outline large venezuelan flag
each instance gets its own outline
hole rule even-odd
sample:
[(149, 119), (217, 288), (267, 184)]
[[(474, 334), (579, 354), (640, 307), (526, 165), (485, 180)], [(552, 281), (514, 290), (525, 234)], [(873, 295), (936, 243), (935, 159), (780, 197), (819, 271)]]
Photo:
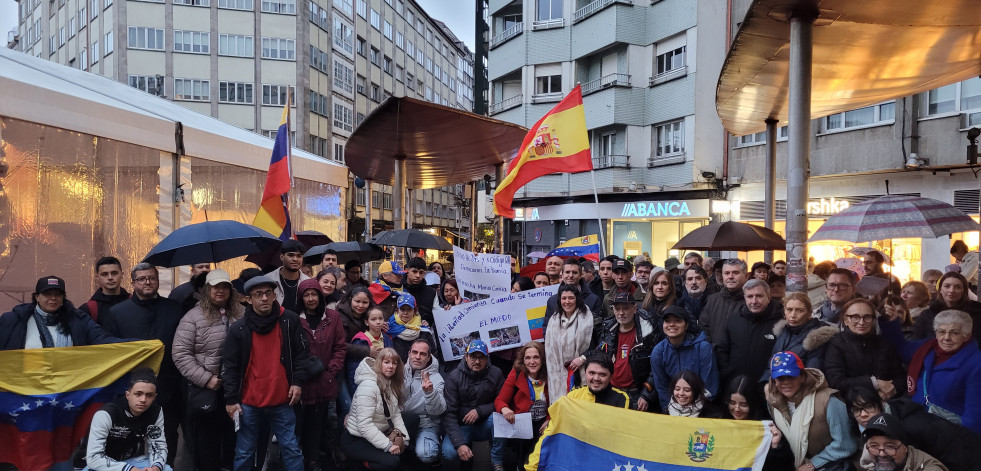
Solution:
[(557, 172), (570, 173), (592, 170), (592, 161), (580, 86), (577, 85), (560, 103), (538, 121), (529, 131), (522, 143), (518, 154), (509, 164), (507, 174), (497, 187), (494, 194), (494, 206), (496, 214), (514, 219), (516, 213), (512, 207), (513, 197), (517, 190), (537, 177)]
[(288, 207), (288, 193), (290, 189), (292, 180), (289, 158), (290, 154), (289, 129), (289, 122), (290, 100), (287, 100), (275, 140), (260, 207), (253, 221), (253, 225), (279, 237), (283, 242), (293, 237)]
[(0, 463), (11, 463), (22, 471), (40, 471), (68, 461), (73, 451), (87, 432), (91, 418), (98, 409), (126, 389), (128, 372), (137, 367), (148, 367), (157, 372), (165, 351), (159, 340), (151, 340), (91, 346), (0, 351), (0, 457)]
[[(677, 417), (635, 411), (563, 397), (549, 408), (550, 422), (539, 444), (540, 456), (537, 469), (551, 471), (611, 470), (616, 471), (685, 471), (706, 470), (745, 471), (762, 469), (770, 439), (769, 431), (763, 422)], [(534, 463), (530, 461), (525, 470), (535, 470)]]
[(570, 256), (583, 257), (595, 261), (599, 261), (599, 244), (598, 235), (594, 234), (591, 235), (574, 238), (558, 246), (547, 254), (547, 257), (556, 256)]

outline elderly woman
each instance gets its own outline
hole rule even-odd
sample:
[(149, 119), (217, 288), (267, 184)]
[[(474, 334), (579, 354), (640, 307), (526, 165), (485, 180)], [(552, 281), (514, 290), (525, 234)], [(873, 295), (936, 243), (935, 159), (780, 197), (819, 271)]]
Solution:
[(791, 352), (778, 352), (770, 360), (771, 377), (765, 387), (766, 400), (775, 424), (789, 442), (797, 471), (832, 470), (850, 469), (849, 459), (858, 449), (858, 439), (854, 435), (845, 404), (834, 395), (837, 391), (829, 388), (820, 370), (804, 367), (802, 360)]
[(906, 379), (901, 360), (893, 345), (875, 332), (877, 311), (869, 299), (857, 298), (846, 303), (842, 308), (843, 330), (830, 341), (825, 355), (824, 372), (830, 387), (840, 390), (847, 390), (857, 385), (863, 385), (878, 390), (884, 399), (889, 399), (903, 392)]
[(971, 333), (975, 341), (981, 341), (981, 303), (969, 299), (970, 288), (967, 281), (963, 275), (953, 272), (948, 272), (942, 276), (938, 282), (938, 292), (936, 297), (929, 305), (916, 319), (913, 329), (913, 337), (920, 340), (933, 338), (934, 317), (940, 312), (946, 310), (958, 310), (966, 313), (972, 318), (974, 326)]
[(915, 319), (928, 307), (931, 299), (930, 291), (925, 283), (916, 280), (910, 281), (903, 285), (900, 295), (910, 313), (911, 317)]
[[(791, 351), (801, 358), (807, 368), (824, 369), (824, 357), (830, 341), (839, 331), (838, 327), (829, 325), (816, 318), (812, 317), (812, 307), (809, 296), (803, 293), (791, 293), (784, 298), (784, 320), (778, 322), (774, 325), (773, 333), (777, 337), (771, 355), (783, 351)], [(769, 378), (765, 376), (764, 381)]]
[(973, 321), (966, 313), (954, 310), (946, 310), (937, 314), (933, 320), (934, 339), (908, 341), (903, 338), (897, 321), (882, 323), (883, 333), (901, 353), (903, 360), (909, 364), (907, 383), (908, 393), (912, 400), (925, 406), (929, 412), (971, 429), (976, 433), (981, 433), (981, 352), (971, 337)]
[(548, 319), (545, 339), (546, 367), (548, 374), (548, 394), (550, 405), (569, 392), (575, 384), (575, 374), (585, 363), (585, 353), (590, 349), (593, 336), (593, 315), (584, 302), (577, 286), (562, 284), (558, 290), (559, 302), (559, 311)]

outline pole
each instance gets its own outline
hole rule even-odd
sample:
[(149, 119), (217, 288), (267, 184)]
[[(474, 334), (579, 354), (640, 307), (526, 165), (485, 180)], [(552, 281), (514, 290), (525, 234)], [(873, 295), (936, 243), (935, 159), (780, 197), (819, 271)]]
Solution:
[[(503, 216), (499, 215), (495, 215), (495, 244), (494, 249), (498, 254), (502, 254), (506, 253), (504, 246), (505, 220)], [(499, 185), (503, 180), (505, 176), (504, 167), (504, 163), (499, 163), (495, 165), (495, 181)]]
[(594, 193), (594, 200), (596, 205), (598, 228), (598, 234), (600, 241), (600, 247), (599, 254), (600, 258), (604, 257), (606, 247), (605, 242), (604, 228), (602, 222), (602, 217), (599, 204), (597, 186), (595, 180), (595, 173), (591, 168), (590, 172)]
[(406, 155), (395, 155), (395, 168), (393, 192), (393, 225), (395, 230), (406, 229), (406, 219), (405, 215), (406, 209), (404, 206), (405, 201), (406, 171)]
[(365, 220), (364, 241), (367, 242), (372, 236), (373, 225), (371, 208), (372, 210), (372, 180), (368, 179), (365, 179), (366, 204), (365, 205)]
[(818, 12), (801, 9), (794, 12), (791, 21), (789, 84), (789, 141), (787, 187), (786, 231), (787, 271), (787, 292), (806, 292), (807, 232), (807, 220), (806, 206), (808, 195), (811, 98), (812, 45), (812, 26)]
[(470, 215), (469, 227), (470, 231), (470, 252), (476, 252), (477, 248), (476, 239), (477, 223), (477, 208), (476, 204), (477, 198), (476, 194), (477, 190), (476, 182), (469, 182), (470, 192), (470, 197), (469, 201)]
[[(777, 120), (772, 118), (765, 119), (766, 127), (766, 142), (765, 187), (764, 226), (770, 229), (774, 229), (776, 209), (775, 188), (776, 190), (776, 158)], [(768, 250), (764, 252), (764, 262), (768, 264), (772, 265), (774, 256), (772, 250)]]

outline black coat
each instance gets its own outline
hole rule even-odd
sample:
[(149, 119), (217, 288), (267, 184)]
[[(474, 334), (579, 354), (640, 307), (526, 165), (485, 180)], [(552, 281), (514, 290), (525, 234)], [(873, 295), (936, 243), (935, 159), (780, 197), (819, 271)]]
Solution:
[(981, 437), (969, 429), (952, 423), (945, 419), (930, 413), (921, 405), (904, 397), (887, 401), (888, 412), (901, 421), (906, 432), (908, 444), (938, 459), (951, 470), (981, 471), (981, 462), (974, 453), (981, 449)]
[[(89, 301), (79, 306), (79, 310), (89, 315), (97, 322), (104, 315), (115, 305), (128, 299), (132, 295), (122, 288), (120, 294), (116, 295), (105, 295), (100, 287), (92, 296)], [(94, 314), (90, 309), (90, 302), (95, 302), (96, 308)]]
[(173, 362), (172, 349), (175, 333), (182, 316), (180, 304), (176, 301), (158, 296), (148, 300), (141, 300), (135, 295), (124, 301), (115, 305), (101, 319), (102, 327), (111, 335), (122, 338), (146, 340), (155, 339), (160, 340), (166, 349), (158, 378), (158, 399), (164, 407), (178, 391), (180, 382), (182, 377)]
[(716, 351), (720, 376), (720, 384), (728, 384), (729, 380), (738, 375), (746, 375), (751, 378), (760, 378), (768, 365), (775, 340), (773, 329), (774, 325), (783, 318), (782, 304), (775, 300), (771, 301), (761, 314), (752, 314), (744, 304), (738, 313), (728, 317), (723, 335), (716, 346)]
[[(68, 332), (72, 340), (73, 346), (81, 346), (121, 342), (121, 339), (113, 337), (97, 324), (86, 314), (75, 309), (69, 301), (65, 300), (62, 310), (62, 315), (66, 315)], [(25, 345), (28, 322), (35, 311), (36, 303), (32, 302), (18, 305), (8, 312), (0, 316), (0, 350), (7, 350), (24, 349)]]
[[(948, 309), (942, 300), (934, 300), (929, 305), (917, 318), (913, 327), (913, 339), (917, 340), (934, 337), (933, 322), (936, 315), (943, 311)], [(957, 309), (966, 313), (972, 318), (973, 324), (972, 335), (975, 341), (981, 346), (981, 303), (974, 301), (968, 301)]]
[(410, 294), (415, 298), (417, 310), (423, 320), (427, 321), (432, 326), (434, 325), (433, 308), (436, 295), (436, 290), (428, 285), (423, 281), (423, 283), (413, 285), (407, 284), (403, 285), (404, 291)]
[(471, 370), (464, 359), (445, 377), (444, 392), (446, 403), (446, 410), (442, 417), (442, 428), (455, 449), (466, 443), (460, 428), (464, 416), (468, 414), (470, 410), (476, 410), (478, 414), (478, 422), (487, 419), (495, 409), (494, 402), (504, 383), (504, 376), (499, 368), (489, 364), (482, 370), (478, 372)]
[(717, 348), (725, 334), (727, 317), (736, 315), (745, 305), (741, 288), (734, 291), (723, 289), (716, 293), (709, 295), (698, 318), (699, 324), (711, 343)]
[(890, 343), (880, 335), (874, 333), (859, 336), (846, 328), (829, 342), (824, 361), (824, 372), (830, 387), (842, 392), (860, 384), (875, 390), (871, 377), (892, 381), (898, 394), (902, 394), (906, 389), (906, 372), (903, 368), (901, 358)]

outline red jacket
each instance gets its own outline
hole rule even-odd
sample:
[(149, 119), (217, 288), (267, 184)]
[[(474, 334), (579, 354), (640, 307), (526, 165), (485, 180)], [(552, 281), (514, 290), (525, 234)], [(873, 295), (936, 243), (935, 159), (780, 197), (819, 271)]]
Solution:
[(347, 347), (345, 331), (338, 312), (328, 308), (315, 331), (311, 329), (305, 315), (301, 315), (301, 325), (304, 336), (309, 344), (310, 355), (319, 359), (324, 366), (324, 372), (318, 377), (302, 385), (301, 401), (305, 404), (312, 404), (316, 402), (335, 400), (338, 394), (338, 381), (344, 380), (344, 377), (338, 378), (340, 372), (343, 368)]
[[(517, 370), (512, 370), (507, 377), (501, 390), (495, 400), (495, 410), (500, 413), (504, 407), (511, 408), (514, 413), (525, 413), (529, 412), (533, 402), (529, 388), (529, 382), (527, 377), (524, 373)], [(548, 390), (547, 384), (544, 390), (546, 403), (548, 400), (547, 392)]]

